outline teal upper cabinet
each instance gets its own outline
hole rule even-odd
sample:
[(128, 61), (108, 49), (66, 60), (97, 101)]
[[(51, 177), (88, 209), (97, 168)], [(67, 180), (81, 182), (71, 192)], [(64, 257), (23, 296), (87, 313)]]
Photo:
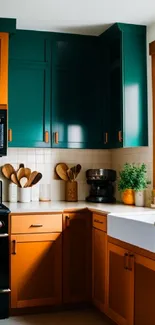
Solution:
[(148, 131), (147, 108), (147, 81), (146, 58), (146, 26), (123, 24), (114, 24), (114, 25), (101, 35), (101, 39), (106, 49), (107, 55), (107, 63), (108, 77), (107, 81), (110, 89), (107, 91), (108, 107), (111, 117), (110, 136), (109, 134), (111, 148), (125, 147), (148, 146)]
[(103, 91), (102, 86), (103, 75), (101, 69), (101, 58), (100, 39), (93, 37), (75, 36), (75, 37), (69, 40), (59, 41), (52, 42), (52, 124), (52, 146), (62, 148), (103, 148), (104, 144), (104, 140), (103, 119), (104, 119), (103, 108), (101, 97)]
[(11, 37), (10, 42), (9, 73), (9, 127), (12, 131), (12, 141), (8, 143), (10, 147), (50, 147), (50, 42), (43, 33), (35, 32), (29, 32), (17, 31), (17, 33)]

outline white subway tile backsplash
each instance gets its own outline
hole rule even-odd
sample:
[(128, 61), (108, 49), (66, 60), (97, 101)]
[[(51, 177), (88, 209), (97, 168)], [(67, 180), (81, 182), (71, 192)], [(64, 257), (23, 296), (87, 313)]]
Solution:
[[(131, 162), (140, 163), (144, 162), (147, 164), (148, 172), (148, 178), (152, 180), (152, 147), (144, 147), (140, 148), (130, 148), (110, 150), (72, 149), (50, 149), (39, 148), (35, 149), (27, 148), (8, 148), (8, 153), (7, 157), (2, 157), (0, 160), (0, 167), (6, 163), (11, 163), (16, 170), (20, 163), (24, 163), (26, 167), (36, 170), (42, 173), (43, 177), (40, 183), (51, 183), (51, 200), (65, 200), (65, 182), (60, 180), (55, 172), (55, 168), (56, 164), (60, 162), (64, 162), (70, 167), (71, 167), (78, 163), (82, 165), (82, 169), (78, 177), (78, 199), (83, 201), (89, 192), (89, 186), (86, 181), (86, 170), (93, 168), (112, 168), (116, 170), (118, 175), (119, 171), (122, 167), (125, 162)], [(8, 182), (1, 174), (0, 177), (3, 180), (4, 186), (3, 200), (7, 198), (7, 194)], [(119, 194), (116, 185), (116, 195), (117, 199), (120, 199), (120, 194)]]

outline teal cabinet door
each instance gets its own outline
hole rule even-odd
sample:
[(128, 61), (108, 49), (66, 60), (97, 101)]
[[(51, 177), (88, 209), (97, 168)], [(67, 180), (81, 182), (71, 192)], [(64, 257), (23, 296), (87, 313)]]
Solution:
[(106, 61), (108, 70), (107, 79), (109, 90), (107, 90), (108, 106), (111, 115), (110, 130), (110, 148), (148, 146), (148, 130), (147, 107), (147, 90), (146, 57), (146, 30), (145, 26), (142, 26), (116, 23), (100, 36), (108, 54)]
[[(50, 66), (45, 57), (43, 49), (48, 48), (46, 41), (42, 37), (29, 32), (26, 33), (18, 33), (15, 38), (12, 38), (10, 46), (9, 77), (9, 98), (8, 123), (9, 127), (12, 131), (12, 141), (8, 143), (9, 147), (51, 147), (50, 138)], [(48, 139), (44, 136), (46, 131), (48, 135)]]
[[(53, 42), (52, 47), (52, 131), (53, 135), (52, 140), (52, 146), (60, 148), (103, 148), (104, 143), (103, 120), (104, 116), (101, 103), (101, 82), (100, 59), (100, 49), (99, 42), (95, 39), (86, 37), (79, 41), (63, 41)], [(58, 134), (57, 142), (55, 140), (55, 134)]]

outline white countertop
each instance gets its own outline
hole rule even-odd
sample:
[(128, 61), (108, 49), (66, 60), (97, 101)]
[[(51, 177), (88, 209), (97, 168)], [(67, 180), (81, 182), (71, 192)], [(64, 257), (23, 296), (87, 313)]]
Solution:
[(38, 213), (45, 212), (63, 212), (64, 210), (73, 209), (81, 209), (88, 208), (92, 210), (100, 212), (113, 213), (116, 215), (125, 214), (133, 213), (142, 215), (148, 212), (153, 213), (155, 214), (155, 210), (147, 208), (142, 208), (120, 204), (107, 204), (93, 203), (89, 203), (85, 201), (74, 202), (58, 201), (52, 201), (48, 202), (40, 202), (20, 203), (16, 203), (2, 202), (10, 209), (11, 213), (29, 213), (34, 212)]

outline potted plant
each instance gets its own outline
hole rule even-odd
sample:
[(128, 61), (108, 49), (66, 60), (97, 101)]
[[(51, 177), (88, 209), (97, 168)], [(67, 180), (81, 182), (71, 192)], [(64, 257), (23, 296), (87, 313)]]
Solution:
[(140, 207), (144, 206), (144, 191), (147, 187), (147, 183), (148, 184), (146, 175), (147, 171), (146, 165), (143, 162), (141, 165), (135, 166), (135, 181), (134, 185), (135, 197), (135, 205)]
[(118, 189), (122, 194), (122, 200), (124, 204), (134, 205), (134, 190), (136, 173), (135, 166), (134, 164), (125, 163), (122, 170), (119, 172)]

